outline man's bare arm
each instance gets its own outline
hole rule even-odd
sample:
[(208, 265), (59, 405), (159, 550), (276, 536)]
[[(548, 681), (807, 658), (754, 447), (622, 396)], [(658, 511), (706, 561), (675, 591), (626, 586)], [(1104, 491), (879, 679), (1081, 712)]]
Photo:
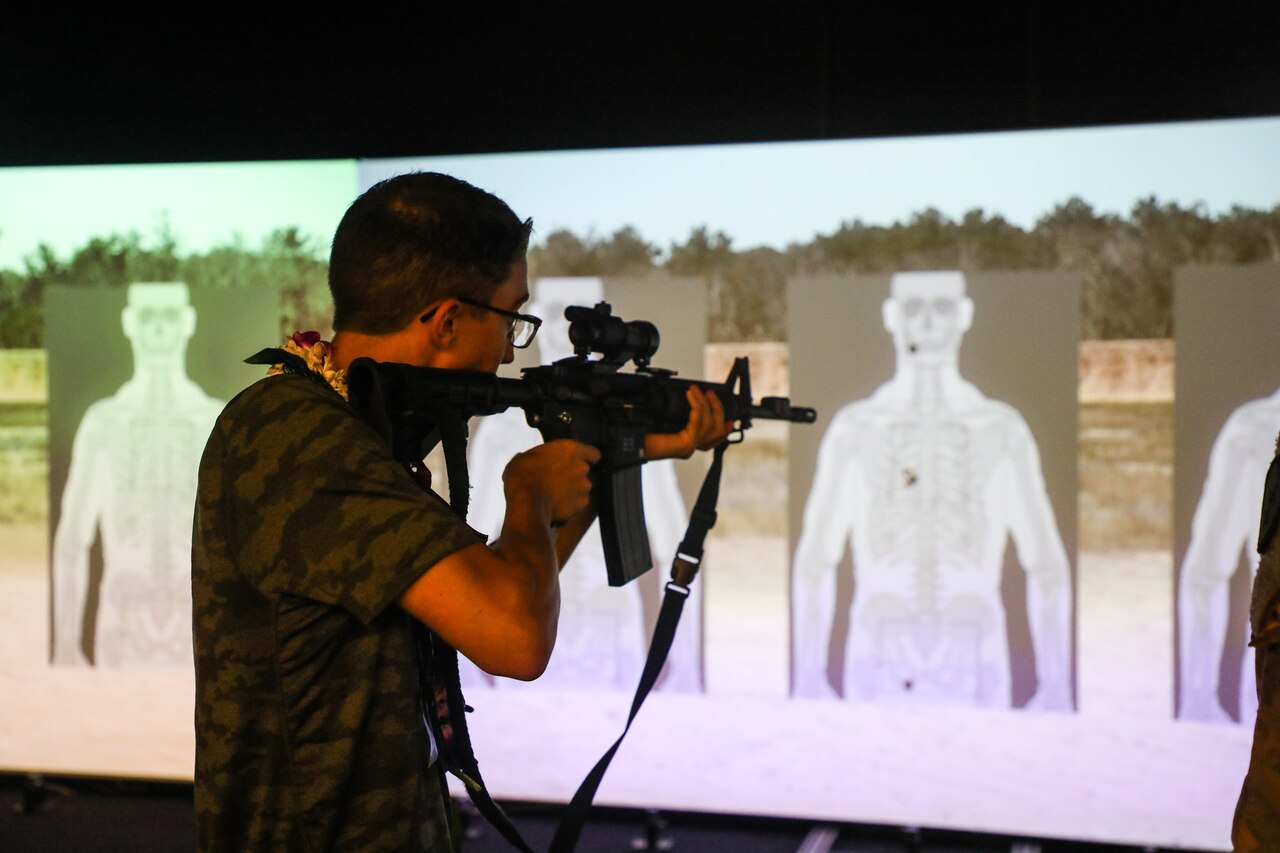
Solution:
[(599, 452), (586, 444), (565, 440), (540, 445), (514, 457), (503, 475), (507, 508), (501, 534), (492, 545), (474, 545), (451, 554), (423, 573), (400, 597), (399, 604), (488, 673), (525, 680), (536, 678), (545, 668), (554, 645), (559, 608), (558, 570), (561, 564), (556, 552), (554, 526), (586, 511), (589, 505), (589, 466), (599, 459)]
[[(506, 511), (501, 535), (491, 546), (474, 545), (450, 555), (425, 572), (399, 599), (399, 604), (483, 670), (496, 675), (531, 681), (544, 671), (554, 646), (559, 609), (558, 572), (595, 518), (590, 499), (589, 467), (600, 459), (599, 450), (578, 442), (563, 440), (542, 444), (514, 457), (504, 472)], [(646, 438), (646, 455), (650, 458), (691, 455), (696, 449), (710, 448), (725, 438), (732, 427), (724, 422), (723, 408), (715, 396), (690, 388), (690, 418), (682, 432)]]

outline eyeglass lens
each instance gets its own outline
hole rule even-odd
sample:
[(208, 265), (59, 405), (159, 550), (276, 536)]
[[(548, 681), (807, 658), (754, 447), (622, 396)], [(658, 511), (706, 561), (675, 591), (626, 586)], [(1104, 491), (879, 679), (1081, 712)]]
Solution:
[(522, 318), (512, 318), (511, 333), (512, 343), (514, 347), (519, 348), (527, 347), (532, 341), (537, 330), (537, 325), (529, 321)]

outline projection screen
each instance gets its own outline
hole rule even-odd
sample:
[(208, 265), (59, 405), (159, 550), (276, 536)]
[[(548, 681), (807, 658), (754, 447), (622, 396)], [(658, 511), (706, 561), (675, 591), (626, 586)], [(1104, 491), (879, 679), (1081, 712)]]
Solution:
[[(0, 609), (0, 770), (189, 781), (193, 762), (188, 559), (191, 476), (212, 413), (260, 374), (240, 360), (299, 328), (329, 333), (325, 276), (328, 240), (347, 203), (379, 179), (409, 170), (443, 170), (498, 194), (535, 225), (530, 254), (532, 304), (546, 321), (538, 349), (503, 372), (567, 355), (562, 306), (609, 301), (619, 317), (654, 321), (663, 337), (654, 365), (721, 380), (734, 355), (750, 355), (755, 395), (780, 394), (820, 411), (812, 427), (758, 422), (728, 454), (720, 517), (669, 667), (607, 775), (596, 801), (612, 805), (933, 827), (1130, 844), (1224, 849), (1250, 743), (1240, 598), (1249, 588), (1248, 499), (1241, 500), (1238, 542), (1195, 535), (1197, 505), (1214, 506), (1215, 445), (1242, 406), (1257, 443), (1279, 431), (1273, 400), (1280, 370), (1273, 348), (1229, 346), (1231, 328), (1262, 326), (1280, 305), (1280, 171), (1280, 119), (876, 140), (297, 163), (0, 169), (0, 227)], [(566, 616), (545, 681), (517, 686), (463, 666), (477, 756), (496, 797), (562, 802), (622, 729), (666, 565), (625, 589), (607, 588), (591, 542), (562, 578)], [(473, 526), (492, 533), (503, 509), (484, 495), (510, 455), (537, 439), (518, 416), (472, 423)], [(705, 459), (645, 471), (651, 550), (664, 564), (688, 514)], [(1222, 645), (1196, 639), (1194, 576), (1227, 586)], [(1194, 556), (1216, 544), (1232, 561), (1217, 567)], [(1257, 466), (1265, 450), (1228, 460), (1243, 471)]]

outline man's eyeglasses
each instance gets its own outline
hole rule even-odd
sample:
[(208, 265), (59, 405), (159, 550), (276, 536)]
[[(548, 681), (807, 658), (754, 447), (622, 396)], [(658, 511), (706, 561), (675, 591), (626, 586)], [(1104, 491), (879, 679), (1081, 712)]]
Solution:
[[(481, 302), (460, 297), (453, 297), (459, 302), (470, 306), (487, 310), (498, 314), (508, 319), (508, 333), (515, 348), (525, 348), (532, 342), (542, 322), (542, 318), (532, 315), (519, 313), (500, 308)], [(420, 317), (420, 322), (427, 322), (437, 311), (438, 307), (432, 309)]]

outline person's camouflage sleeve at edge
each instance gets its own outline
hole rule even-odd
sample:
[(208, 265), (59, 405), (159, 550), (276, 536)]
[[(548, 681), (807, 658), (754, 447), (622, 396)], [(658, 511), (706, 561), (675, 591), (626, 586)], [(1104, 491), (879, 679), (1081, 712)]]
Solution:
[(1278, 441), (1277, 454), (1270, 467), (1266, 482), (1258, 547), (1261, 557), (1255, 579), (1251, 616), (1252, 634), (1250, 645), (1255, 647), (1255, 667), (1259, 702), (1249, 766), (1238, 803), (1232, 830), (1233, 849), (1239, 852), (1280, 850), (1280, 534), (1274, 517), (1280, 509), (1280, 445)]

